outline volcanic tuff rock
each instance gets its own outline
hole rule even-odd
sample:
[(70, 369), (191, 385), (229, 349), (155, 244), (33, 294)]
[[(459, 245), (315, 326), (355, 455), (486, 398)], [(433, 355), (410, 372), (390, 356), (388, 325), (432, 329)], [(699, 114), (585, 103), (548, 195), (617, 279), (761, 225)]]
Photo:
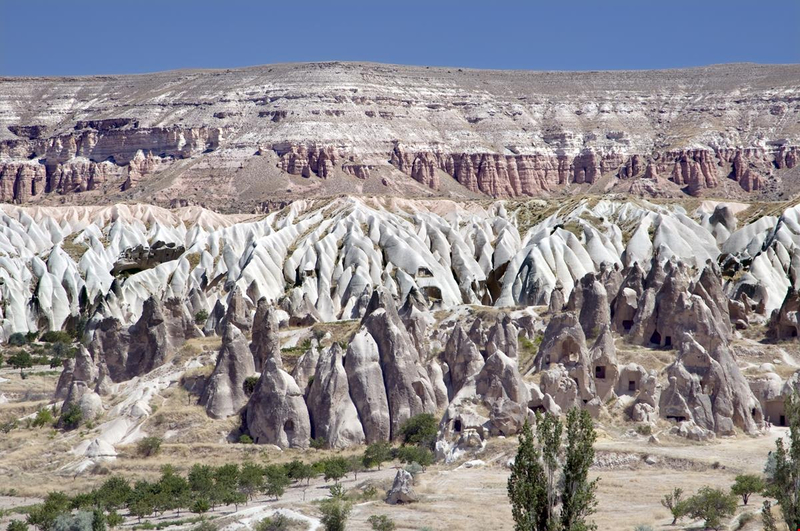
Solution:
[(453, 194), (464, 198), (482, 194), (498, 197), (551, 195), (599, 184), (615, 191), (660, 195), (701, 194), (711, 190), (715, 195), (742, 196), (755, 193), (772, 197), (795, 189), (800, 142), (800, 110), (796, 104), (800, 66), (736, 64), (679, 70), (599, 72), (538, 72), (429, 68), (359, 63), (309, 63), (273, 65), (218, 71), (177, 71), (143, 75), (70, 78), (1, 78), (0, 87), (0, 202), (52, 202), (58, 196), (89, 203), (136, 199), (163, 203), (206, 204), (228, 209), (260, 209), (266, 199), (331, 195), (342, 192), (415, 196)]
[(246, 378), (253, 375), (255, 371), (253, 356), (248, 346), (246, 339), (240, 330), (232, 323), (227, 323), (222, 338), (222, 345), (218, 355), (216, 366), (207, 382), (200, 400), (200, 404), (205, 406), (207, 413), (214, 418), (225, 418), (238, 412), (248, 401), (244, 386)]

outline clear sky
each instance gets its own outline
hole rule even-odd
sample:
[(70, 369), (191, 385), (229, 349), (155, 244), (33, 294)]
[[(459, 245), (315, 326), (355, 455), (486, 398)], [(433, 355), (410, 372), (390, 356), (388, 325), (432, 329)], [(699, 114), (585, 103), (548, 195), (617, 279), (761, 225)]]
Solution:
[(571, 70), (667, 68), (729, 62), (800, 63), (800, 0), (554, 0), (550, 1), (462, 0), (308, 0), (259, 1), (227, 0), (0, 0), (0, 75), (77, 75), (145, 72), (181, 68), (223, 68), (281, 62), (342, 60), (484, 68)]

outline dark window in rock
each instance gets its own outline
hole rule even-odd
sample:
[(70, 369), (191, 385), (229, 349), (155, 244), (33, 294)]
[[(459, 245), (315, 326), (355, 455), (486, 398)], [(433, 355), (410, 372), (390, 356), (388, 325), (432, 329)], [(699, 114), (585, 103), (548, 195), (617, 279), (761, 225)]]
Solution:
[(632, 380), (629, 380), (628, 387), (628, 391), (636, 391), (636, 382)]
[(598, 379), (605, 379), (606, 375), (606, 367), (604, 366), (596, 366), (595, 369), (595, 377)]
[(786, 419), (785, 415), (781, 415), (779, 419), (779, 426), (786, 426)]
[(668, 414), (667, 418), (668, 420), (672, 420), (678, 422), (683, 422), (687, 419), (683, 416), (669, 416)]
[(284, 425), (284, 431), (288, 433), (294, 431), (294, 424), (292, 420), (290, 419), (289, 421), (288, 419)]
[(633, 321), (631, 320), (623, 320), (622, 323), (623, 329), (624, 327), (625, 332), (630, 332), (631, 329), (633, 325)]
[(650, 343), (660, 345), (661, 343), (661, 337), (658, 331), (654, 331), (650, 339)]
[(672, 345), (671, 340), (671, 336), (665, 336), (664, 345), (666, 347), (671, 347)]
[(455, 432), (461, 432), (462, 430), (462, 425), (461, 420), (457, 419), (454, 423), (454, 428), (453, 428)]

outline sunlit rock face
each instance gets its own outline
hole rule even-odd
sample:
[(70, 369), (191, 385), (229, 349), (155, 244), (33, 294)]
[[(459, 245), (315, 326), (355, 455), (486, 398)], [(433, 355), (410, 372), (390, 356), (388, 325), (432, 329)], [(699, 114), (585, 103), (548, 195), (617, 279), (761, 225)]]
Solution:
[(793, 101), (800, 84), (798, 65), (721, 65), (683, 70), (620, 72), (551, 72), (489, 71), (352, 63), (313, 63), (272, 65), (220, 71), (181, 71), (141, 75), (68, 78), (4, 78), (0, 83), (0, 201), (54, 203), (67, 194), (71, 201), (96, 204), (130, 199), (176, 205), (201, 204), (228, 210), (268, 209), (275, 200), (334, 195), (342, 192), (409, 196), (494, 197), (547, 197), (590, 188), (652, 196), (782, 197), (799, 170), (800, 112)]

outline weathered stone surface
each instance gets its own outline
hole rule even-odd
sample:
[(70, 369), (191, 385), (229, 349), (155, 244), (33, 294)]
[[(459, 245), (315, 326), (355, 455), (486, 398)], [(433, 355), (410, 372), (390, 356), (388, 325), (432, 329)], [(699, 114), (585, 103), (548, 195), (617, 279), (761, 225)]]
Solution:
[(387, 494), (387, 503), (392, 504), (402, 504), (415, 502), (419, 500), (413, 489), (413, 476), (405, 470), (399, 469), (396, 475), (391, 488)]
[(294, 379), (287, 373), (278, 367), (274, 360), (268, 360), (253, 394), (247, 404), (245, 412), (245, 418), (247, 429), (256, 444), (273, 444), (283, 448), (308, 448), (311, 436), (311, 428), (308, 410), (302, 394)]
[(280, 368), (282, 366), (280, 352), (279, 324), (275, 308), (269, 304), (266, 298), (261, 298), (258, 302), (256, 311), (252, 327), (252, 341), (250, 346), (255, 362), (255, 370), (260, 371), (268, 359), (273, 359)]
[(349, 386), (350, 396), (357, 410), (362, 425), (366, 443), (370, 444), (378, 441), (388, 441), (391, 436), (389, 407), (380, 362), (380, 355), (377, 344), (366, 330), (362, 329), (353, 338), (349, 345), (345, 359), (345, 365)]
[(312, 429), (312, 438), (324, 438), (330, 448), (341, 448), (364, 443), (365, 437), (358, 412), (350, 396), (348, 380), (343, 363), (343, 351), (337, 342), (331, 348), (323, 351), (320, 355), (314, 379), (308, 391), (307, 403)]
[(247, 403), (248, 399), (244, 387), (245, 379), (256, 372), (252, 354), (242, 333), (233, 323), (228, 323), (223, 334), (222, 343), (215, 368), (207, 382), (200, 400), (200, 404), (205, 406), (207, 413), (214, 418), (225, 418), (235, 414)]

